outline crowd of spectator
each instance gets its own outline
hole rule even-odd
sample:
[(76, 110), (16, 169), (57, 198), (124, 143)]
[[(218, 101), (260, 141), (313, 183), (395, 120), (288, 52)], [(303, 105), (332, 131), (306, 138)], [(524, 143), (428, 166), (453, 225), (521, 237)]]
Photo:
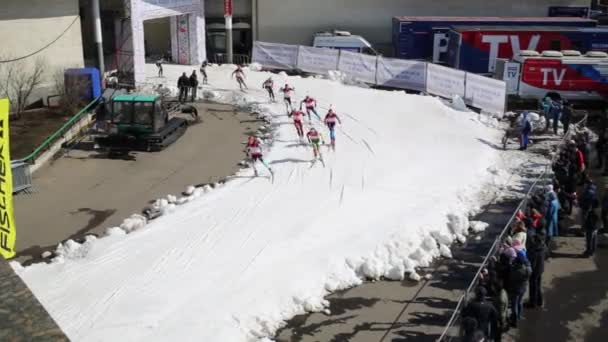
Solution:
[[(538, 309), (544, 306), (542, 279), (546, 260), (552, 256), (553, 237), (567, 234), (565, 221), (579, 223), (582, 231), (585, 235), (586, 247), (580, 257), (589, 257), (595, 254), (597, 242), (597, 233), (600, 226), (608, 227), (608, 195), (600, 202), (596, 185), (588, 175), (588, 161), (590, 157), (591, 136), (587, 129), (578, 132), (575, 128), (566, 138), (552, 164), (553, 174), (552, 182), (534, 191), (523, 208), (516, 213), (513, 223), (497, 250), (482, 270), (473, 298), (465, 306), (461, 314), (462, 333), (464, 341), (501, 341), (503, 334), (511, 328), (516, 328), (522, 317), (524, 309)], [(598, 155), (600, 162), (598, 167), (602, 167), (604, 157), (603, 146), (606, 142), (604, 134), (608, 132), (601, 130), (598, 142)], [(577, 217), (573, 217), (575, 207), (579, 208)], [(527, 293), (528, 301), (523, 303)]]

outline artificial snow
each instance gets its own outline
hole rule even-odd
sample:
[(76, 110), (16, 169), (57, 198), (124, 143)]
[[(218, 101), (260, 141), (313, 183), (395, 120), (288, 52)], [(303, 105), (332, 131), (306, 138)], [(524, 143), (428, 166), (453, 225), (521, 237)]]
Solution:
[(484, 222), (480, 221), (470, 221), (470, 230), (474, 233), (479, 233), (484, 231), (489, 227), (489, 223)]
[[(271, 180), (260, 165), (261, 177), (254, 178), (252, 168), (243, 169), (223, 185), (196, 187), (181, 206), (171, 198), (160, 199), (152, 205), (165, 214), (148, 222), (144, 215), (133, 215), (116, 228), (108, 229), (108, 237), (83, 243), (66, 242), (58, 248), (60, 262), (33, 265), (19, 271), (21, 276), (71, 340), (82, 341), (140, 340), (155, 341), (251, 341), (270, 337), (292, 316), (309, 311), (325, 311), (329, 303), (322, 298), (330, 292), (358, 285), (366, 278), (422, 279), (415, 269), (429, 266), (435, 257), (447, 256), (451, 243), (464, 240), (470, 226), (467, 216), (491, 200), (485, 196), (503, 183), (506, 172), (488, 172), (491, 166), (502, 168), (500, 152), (485, 142), (498, 143), (503, 132), (478, 121), (476, 113), (454, 111), (436, 98), (341, 85), (339, 76), (335, 81), (315, 78), (288, 77), (285, 73), (273, 76), (277, 85), (284, 81), (296, 87), (296, 104), (307, 93), (317, 99), (321, 116), (331, 104), (343, 121), (337, 128), (336, 153), (323, 146), (324, 163), (311, 163), (312, 149), (297, 143), (296, 132), (282, 102), (269, 103), (265, 91), (256, 88), (272, 74), (245, 69), (249, 90), (241, 93), (230, 75), (235, 66), (208, 67), (210, 85), (205, 85), (199, 96), (233, 104), (256, 113), (270, 122), (265, 159), (275, 171)], [(175, 95), (175, 82), (186, 66), (165, 65), (164, 78), (149, 77), (150, 86), (162, 83)], [(312, 123), (327, 137), (327, 129), (316, 120)], [(154, 65), (147, 65), (149, 75), (157, 73)]]

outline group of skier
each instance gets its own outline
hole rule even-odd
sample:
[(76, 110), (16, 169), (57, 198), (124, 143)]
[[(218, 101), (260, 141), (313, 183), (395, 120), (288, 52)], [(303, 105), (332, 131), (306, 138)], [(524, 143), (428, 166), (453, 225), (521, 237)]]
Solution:
[[(283, 100), (285, 105), (287, 116), (292, 119), (299, 140), (303, 145), (306, 141), (311, 145), (313, 152), (313, 164), (317, 159), (324, 163), (321, 151), (321, 147), (325, 142), (322, 133), (314, 127), (312, 119), (312, 114), (328, 128), (330, 140), (331, 149), (335, 151), (336, 141), (336, 124), (341, 124), (341, 120), (331, 106), (322, 120), (317, 111), (317, 101), (308, 94), (300, 103), (299, 108), (294, 107), (295, 88), (286, 83), (286, 84), (278, 90), (283, 94)], [(273, 173), (272, 169), (263, 159), (261, 146), (262, 142), (254, 136), (251, 136), (247, 143), (246, 151), (251, 161), (256, 177), (258, 174), (255, 164), (258, 160), (268, 169), (271, 174)], [(269, 98), (271, 102), (276, 102), (274, 91), (274, 80), (270, 77), (263, 82), (262, 86), (268, 93)], [(244, 76), (242, 69), (239, 66), (233, 73), (236, 77), (240, 87), (245, 86), (242, 80)], [(304, 123), (305, 117), (308, 117), (308, 130), (305, 134)]]

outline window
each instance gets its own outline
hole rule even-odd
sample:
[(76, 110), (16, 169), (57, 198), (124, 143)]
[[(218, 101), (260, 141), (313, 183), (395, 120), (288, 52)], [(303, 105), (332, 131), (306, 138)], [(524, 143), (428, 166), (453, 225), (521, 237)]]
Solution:
[(550, 50), (554, 50), (559, 51), (561, 50), (561, 41), (559, 40), (552, 40), (550, 43)]
[(134, 105), (135, 118), (134, 123), (143, 125), (147, 125), (151, 126), (152, 122), (153, 102), (135, 102)]
[(113, 115), (113, 122), (116, 123), (129, 124), (132, 122), (133, 114), (133, 102), (126, 102), (118, 101), (114, 102)]

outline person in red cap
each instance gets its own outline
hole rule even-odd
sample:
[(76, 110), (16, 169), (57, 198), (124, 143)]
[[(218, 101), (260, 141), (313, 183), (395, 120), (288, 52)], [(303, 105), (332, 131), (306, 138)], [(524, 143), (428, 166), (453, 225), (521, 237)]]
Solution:
[(284, 101), (286, 106), (286, 110), (289, 114), (293, 109), (292, 101), (291, 100), (294, 95), (295, 89), (286, 83), (283, 88), (279, 89), (283, 94)]
[(335, 139), (336, 141), (335, 128), (336, 122), (341, 124), (341, 120), (333, 110), (331, 107), (325, 117), (324, 122), (327, 126), (329, 130), (330, 134), (331, 147), (335, 152)]
[(262, 142), (258, 138), (254, 136), (250, 136), (247, 143), (246, 150), (245, 150), (249, 157), (256, 177), (258, 176), (258, 172), (255, 165), (256, 161), (260, 161), (269, 171), (272, 176), (273, 171), (269, 165), (265, 162), (263, 158), (263, 154), (261, 146)]
[(232, 76), (236, 77), (237, 82), (241, 91), (243, 91), (243, 87), (247, 89), (248, 88), (244, 80), (245, 76), (244, 71), (243, 71), (241, 66), (237, 64), (237, 68), (234, 72), (233, 70)]
[(304, 114), (305, 113), (300, 110), (292, 110), (290, 114), (288, 116), (292, 118), (293, 120), (294, 125), (296, 128), (298, 136), (301, 142), (304, 136), (303, 129), (303, 120)]

